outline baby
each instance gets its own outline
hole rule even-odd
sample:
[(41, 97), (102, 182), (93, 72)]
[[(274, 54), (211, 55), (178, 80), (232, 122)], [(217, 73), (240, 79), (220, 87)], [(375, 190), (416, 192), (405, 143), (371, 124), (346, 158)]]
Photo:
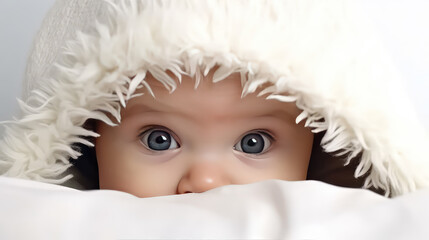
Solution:
[(111, 189), (125, 191), (140, 197), (145, 197), (189, 193), (199, 193), (221, 186), (231, 184), (244, 184), (269, 179), (296, 180), (305, 180), (313, 142), (313, 133), (302, 124), (296, 125), (295, 120), (300, 112), (294, 103), (285, 103), (275, 100), (267, 100), (254, 94), (241, 98), (242, 90), (240, 75), (236, 73), (217, 83), (211, 82), (214, 71), (210, 71), (206, 78), (195, 89), (193, 80), (185, 76), (174, 92), (170, 94), (166, 88), (150, 75), (145, 78), (155, 96), (153, 97), (147, 90), (141, 91), (144, 95), (130, 100), (121, 114), (121, 124), (115, 128), (100, 122), (97, 127), (97, 131), (101, 136), (96, 139), (95, 146), (99, 170), (99, 183), (101, 189)]

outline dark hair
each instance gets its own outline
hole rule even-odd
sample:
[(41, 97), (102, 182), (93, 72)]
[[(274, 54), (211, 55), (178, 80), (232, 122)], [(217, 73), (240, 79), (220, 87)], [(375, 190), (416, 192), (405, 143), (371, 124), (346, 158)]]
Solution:
[[(92, 189), (99, 189), (99, 179), (98, 166), (96, 154), (95, 147), (91, 147), (80, 143), (76, 143), (71, 147), (81, 153), (82, 155), (76, 159), (69, 158), (70, 163), (73, 164), (71, 171), (75, 175), (73, 179), (75, 181), (82, 187), (89, 190)], [(96, 132), (97, 126), (97, 120), (93, 119), (88, 119), (83, 126), (86, 129)], [(90, 137), (85, 137), (79, 136), (93, 143), (95, 143), (95, 139)]]
[(328, 153), (324, 151), (320, 144), (325, 132), (321, 132), (314, 135), (313, 147), (309, 166), (307, 173), (307, 180), (316, 180), (321, 181), (335, 185), (339, 186), (355, 188), (359, 188), (363, 187), (365, 177), (361, 177), (357, 179), (354, 176), (354, 172), (358, 165), (361, 157), (361, 153), (353, 159), (352, 159), (349, 165), (344, 166), (345, 161), (344, 160), (345, 156), (335, 156), (335, 153)]

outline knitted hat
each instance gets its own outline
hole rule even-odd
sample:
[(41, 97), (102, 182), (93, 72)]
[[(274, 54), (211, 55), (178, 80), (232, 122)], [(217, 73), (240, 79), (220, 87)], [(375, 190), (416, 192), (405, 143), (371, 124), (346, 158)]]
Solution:
[[(401, 87), (401, 82), (366, 20), (351, 1), (337, 0), (300, 1), (296, 0), (269, 0), (157, 1), (153, 0), (119, 1), (59, 0), (48, 14), (38, 35), (28, 64), (24, 94), (25, 102), (21, 102), (22, 118), (4, 123), (6, 130), (0, 145), (0, 174), (55, 183), (63, 183), (73, 177), (67, 170), (71, 167), (70, 158), (76, 159), (82, 154), (73, 145), (77, 143), (94, 146), (86, 137), (98, 137), (97, 133), (83, 126), (88, 119), (97, 119), (113, 126), (117, 124), (106, 116), (110, 113), (120, 123), (120, 111), (134, 95), (136, 89), (142, 87), (150, 88), (144, 79), (148, 72), (173, 92), (177, 83), (164, 72), (169, 71), (180, 79), (182, 74), (187, 74), (198, 81), (215, 66), (219, 66), (213, 77), (214, 82), (220, 81), (232, 73), (238, 72), (242, 76), (243, 96), (266, 86), (262, 91), (270, 99), (295, 103), (302, 111), (295, 121), (302, 122), (316, 133), (324, 133), (319, 144), (327, 154), (342, 156), (344, 166), (352, 163), (354, 170), (353, 178), (366, 177), (362, 187), (381, 189), (387, 195), (394, 196), (429, 186), (429, 160), (425, 151), (429, 147), (428, 138)], [(322, 161), (321, 166), (330, 164)]]

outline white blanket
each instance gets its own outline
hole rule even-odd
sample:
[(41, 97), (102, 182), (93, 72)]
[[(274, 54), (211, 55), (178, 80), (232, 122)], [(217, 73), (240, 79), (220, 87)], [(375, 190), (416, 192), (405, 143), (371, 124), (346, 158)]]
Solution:
[(232, 185), (219, 188), (200, 194), (190, 194), (150, 198), (138, 198), (126, 193), (106, 190), (88, 191), (81, 191), (59, 186), (30, 181), (0, 177), (0, 239), (429, 239), (429, 189), (423, 190), (393, 199), (388, 199), (366, 190), (341, 188), (314, 181), (292, 182), (273, 180), (246, 185)]

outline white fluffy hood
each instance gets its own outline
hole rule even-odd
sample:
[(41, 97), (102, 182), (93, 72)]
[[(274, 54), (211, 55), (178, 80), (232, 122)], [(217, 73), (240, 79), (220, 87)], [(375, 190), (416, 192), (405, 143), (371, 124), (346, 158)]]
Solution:
[(325, 132), (321, 145), (326, 152), (344, 156), (344, 165), (357, 161), (354, 177), (366, 176), (362, 188), (379, 188), (387, 195), (394, 196), (429, 186), (429, 158), (424, 152), (429, 146), (427, 132), (419, 123), (396, 74), (380, 43), (374, 38), (367, 21), (359, 13), (358, 8), (343, 0), (221, 1), (104, 1), (60, 0), (49, 13), (35, 43), (27, 70), (25, 101), (21, 102), (22, 117), (4, 124), (6, 131), (0, 146), (0, 171), (3, 175), (61, 184), (73, 177), (67, 173), (70, 158), (78, 158), (80, 154), (73, 144), (78, 143), (93, 146), (85, 137), (98, 137), (97, 133), (82, 127), (87, 119), (96, 119), (115, 125), (105, 114), (110, 112), (120, 123), (120, 112), (138, 87), (149, 87), (144, 80), (146, 73), (150, 73), (173, 92), (177, 84), (164, 72), (169, 70), (179, 78), (182, 73), (198, 79), (216, 65), (220, 66), (212, 79), (217, 82), (236, 71), (242, 75), (243, 95), (256, 91), (259, 86), (272, 85), (262, 91), (270, 98), (295, 103), (302, 111), (295, 122), (303, 121), (315, 132)]

